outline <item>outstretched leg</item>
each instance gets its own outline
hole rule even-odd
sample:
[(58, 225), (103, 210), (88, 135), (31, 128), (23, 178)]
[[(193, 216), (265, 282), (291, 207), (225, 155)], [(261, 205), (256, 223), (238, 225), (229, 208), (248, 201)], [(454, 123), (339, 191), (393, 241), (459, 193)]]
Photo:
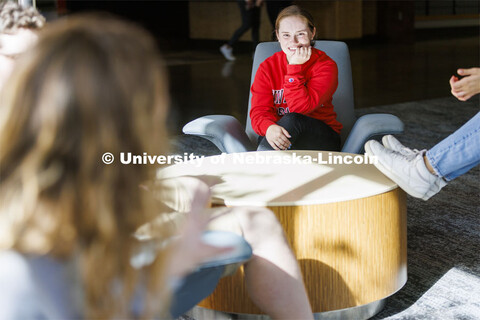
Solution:
[(238, 208), (236, 213), (246, 240), (250, 243), (253, 249), (253, 257), (244, 267), (248, 293), (253, 302), (273, 319), (313, 319), (313, 315), (304, 284), (301, 272), (297, 261), (287, 242), (282, 227), (271, 210), (255, 207), (248, 208)]

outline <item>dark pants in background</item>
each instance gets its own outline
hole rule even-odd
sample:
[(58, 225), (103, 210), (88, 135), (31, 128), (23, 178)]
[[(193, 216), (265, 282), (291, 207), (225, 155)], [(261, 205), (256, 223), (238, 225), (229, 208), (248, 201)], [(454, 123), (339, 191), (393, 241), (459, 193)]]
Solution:
[(253, 47), (254, 49), (259, 42), (260, 17), (260, 7), (254, 6), (248, 9), (244, 0), (237, 0), (241, 13), (242, 21), (242, 25), (236, 30), (231, 38), (228, 43), (229, 46), (233, 46), (239, 39), (243, 34), (251, 28), (252, 30), (252, 37)]
[(275, 22), (279, 12), (285, 8), (293, 4), (293, 1), (289, 0), (267, 0), (266, 3), (267, 14), (268, 14), (270, 22), (271, 22), (273, 29), (275, 29)]

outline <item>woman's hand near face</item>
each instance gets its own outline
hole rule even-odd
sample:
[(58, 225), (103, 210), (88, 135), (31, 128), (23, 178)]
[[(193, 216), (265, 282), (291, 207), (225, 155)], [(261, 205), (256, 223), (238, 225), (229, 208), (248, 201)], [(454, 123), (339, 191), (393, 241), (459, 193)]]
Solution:
[(309, 47), (297, 47), (296, 51), (291, 55), (289, 57), (287, 54), (287, 59), (289, 64), (294, 65), (299, 65), (303, 64), (309, 60), (311, 56), (312, 50), (312, 46), (307, 46)]
[(284, 150), (288, 149), (291, 145), (291, 143), (289, 140), (290, 136), (287, 130), (280, 126), (275, 124), (268, 126), (265, 137), (274, 150)]

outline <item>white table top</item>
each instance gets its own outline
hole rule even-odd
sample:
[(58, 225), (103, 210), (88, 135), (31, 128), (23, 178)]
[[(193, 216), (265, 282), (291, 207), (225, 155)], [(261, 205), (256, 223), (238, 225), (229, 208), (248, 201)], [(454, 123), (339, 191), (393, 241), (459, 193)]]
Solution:
[(272, 151), (268, 152), (253, 152), (219, 155), (176, 164), (159, 171), (158, 178), (168, 178), (182, 176), (208, 176), (221, 182), (212, 187), (212, 203), (236, 206), (287, 206), (321, 204), (358, 199), (380, 194), (394, 189), (398, 186), (386, 177), (371, 164), (364, 164), (368, 160), (364, 156), (337, 152), (299, 151)]

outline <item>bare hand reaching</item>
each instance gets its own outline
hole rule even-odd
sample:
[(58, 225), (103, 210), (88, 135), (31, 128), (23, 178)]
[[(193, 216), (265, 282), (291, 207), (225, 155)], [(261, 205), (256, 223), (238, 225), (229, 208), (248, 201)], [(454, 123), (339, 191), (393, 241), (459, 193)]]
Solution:
[(458, 79), (458, 77), (454, 76), (451, 77), (449, 82), (451, 87), (451, 92), (458, 100), (465, 101), (469, 99), (476, 94), (480, 93), (480, 68), (470, 68), (468, 69), (458, 69), (457, 72), (460, 76), (465, 76), (461, 79)]
[(204, 210), (209, 203), (210, 199), (210, 191), (208, 186), (199, 181), (194, 184), (196, 188), (191, 205), (191, 210), (188, 215), (179, 239), (173, 246), (171, 258), (169, 262), (169, 272), (171, 276), (178, 277), (184, 276), (195, 269), (200, 264), (204, 261), (217, 255), (223, 254), (232, 250), (232, 247), (220, 247), (208, 245), (202, 241), (202, 235), (211, 218), (211, 216)]

